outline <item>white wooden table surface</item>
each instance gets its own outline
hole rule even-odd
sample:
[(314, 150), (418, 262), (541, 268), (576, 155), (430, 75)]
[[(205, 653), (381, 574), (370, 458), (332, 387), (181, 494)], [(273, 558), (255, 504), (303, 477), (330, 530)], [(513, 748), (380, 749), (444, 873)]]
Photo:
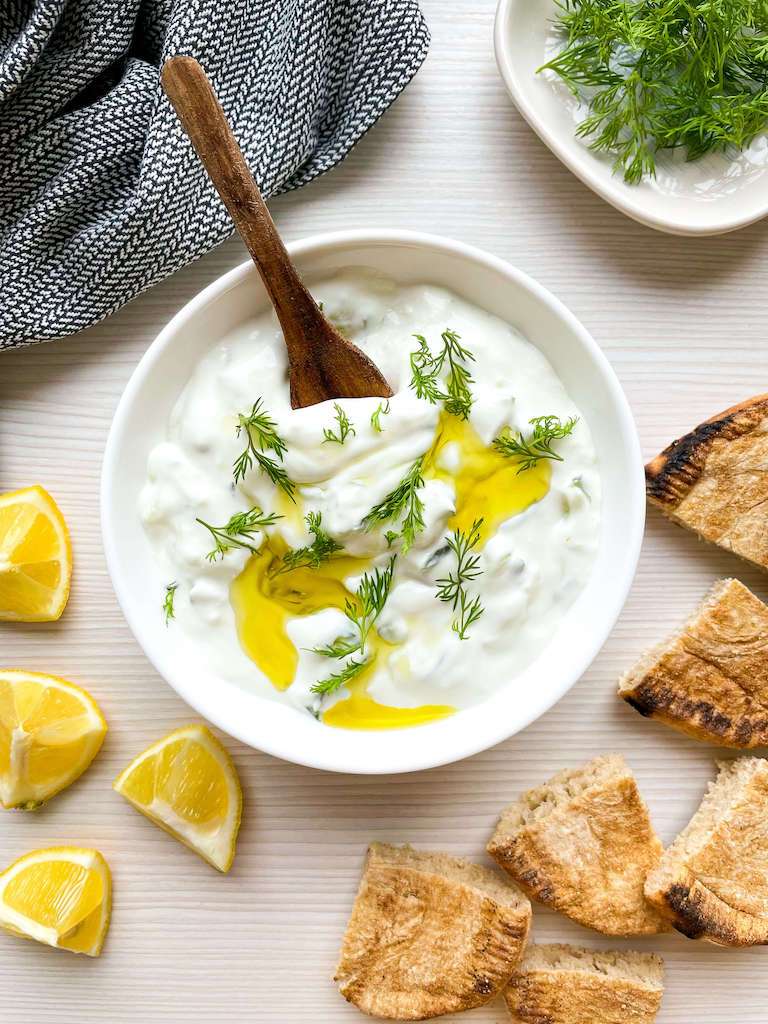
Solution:
[[(105, 439), (118, 398), (141, 354), (173, 312), (210, 281), (245, 258), (242, 245), (234, 239), (79, 337), (0, 356), (0, 491), (40, 482), (56, 496), (73, 532), (76, 566), (71, 602), (61, 623), (34, 627), (0, 624), (0, 663), (59, 673), (86, 686), (101, 703), (112, 727), (103, 751), (85, 777), (38, 814), (5, 813), (0, 820), (0, 864), (36, 847), (65, 843), (96, 846), (110, 860), (116, 885), (113, 923), (103, 958), (93, 962), (0, 935), (0, 1020), (30, 1024), (160, 1022), (338, 1022), (364, 1019), (340, 998), (329, 980), (367, 842), (376, 837), (480, 857), (499, 808), (523, 789), (606, 750), (623, 751), (635, 770), (663, 840), (670, 841), (698, 804), (719, 752), (643, 720), (614, 697), (615, 680), (636, 655), (687, 614), (714, 578), (733, 573), (768, 599), (765, 577), (695, 541), (651, 513), (638, 576), (621, 620), (599, 658), (567, 698), (520, 736), (460, 764), (416, 775), (372, 778), (336, 776), (289, 765), (229, 741), (246, 792), (245, 818), (232, 874), (221, 877), (133, 811), (109, 789), (112, 778), (145, 744), (196, 717), (154, 672), (127, 630), (106, 574), (98, 526), (98, 480)], [(630, 397), (646, 455), (711, 413), (765, 388), (768, 222), (716, 239), (680, 240), (637, 226), (594, 196), (552, 157), (513, 109), (496, 74), (491, 43), (493, 0), (423, 0), (435, 36), (427, 63), (405, 94), (341, 167), (308, 188), (271, 204), (287, 239), (335, 228), (399, 226), (444, 233), (484, 247), (522, 267), (564, 300), (603, 346)], [(729, 951), (669, 937), (637, 941), (637, 948), (660, 951), (668, 964), (667, 991), (658, 1024), (764, 1024), (768, 1016), (768, 950)], [(611, 943), (547, 911), (535, 911), (535, 937), (611, 947)], [(506, 1020), (504, 1006), (497, 1002), (460, 1018), (482, 1024)]]

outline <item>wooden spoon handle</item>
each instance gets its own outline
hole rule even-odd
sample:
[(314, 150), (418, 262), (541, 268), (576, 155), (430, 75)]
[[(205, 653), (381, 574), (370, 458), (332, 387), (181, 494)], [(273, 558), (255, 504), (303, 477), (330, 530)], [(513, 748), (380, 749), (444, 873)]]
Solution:
[(294, 268), (219, 102), (203, 69), (193, 57), (175, 56), (166, 61), (161, 72), (162, 85), (198, 155), (219, 193), (256, 265), (278, 316), (291, 360), (301, 354), (293, 350), (297, 340), (322, 322), (322, 314)]

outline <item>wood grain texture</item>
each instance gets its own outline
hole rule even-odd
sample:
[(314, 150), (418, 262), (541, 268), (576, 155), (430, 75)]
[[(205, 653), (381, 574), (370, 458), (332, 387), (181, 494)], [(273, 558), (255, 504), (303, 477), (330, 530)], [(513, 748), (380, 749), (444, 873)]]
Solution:
[[(104, 442), (118, 398), (137, 360), (174, 311), (214, 278), (246, 258), (241, 242), (232, 240), (76, 339), (0, 355), (0, 490), (41, 482), (56, 496), (72, 528), (76, 562), (72, 600), (61, 623), (36, 628), (0, 624), (0, 662), (62, 674), (88, 687), (101, 703), (112, 727), (103, 751), (85, 777), (36, 816), (5, 813), (0, 820), (0, 864), (30, 849), (58, 843), (93, 844), (107, 855), (115, 875), (115, 914), (102, 960), (91, 962), (0, 935), (0, 1020), (63, 1024), (231, 1024), (242, 1017), (253, 1024), (328, 1024), (365, 1019), (340, 998), (329, 980), (368, 840), (405, 841), (480, 858), (500, 806), (557, 770), (609, 750), (622, 751), (634, 769), (663, 840), (669, 841), (697, 807), (719, 752), (641, 718), (614, 697), (616, 679), (641, 651), (683, 620), (716, 577), (735, 574), (764, 600), (768, 598), (766, 576), (688, 535), (651, 510), (638, 577), (620, 622), (595, 664), (566, 698), (522, 735), (460, 764), (412, 776), (356, 778), (299, 769), (227, 740), (242, 777), (247, 807), (232, 875), (222, 878), (139, 816), (110, 791), (111, 779), (143, 745), (195, 717), (156, 674), (128, 633), (106, 575), (98, 526), (98, 481)], [(676, 239), (634, 224), (589, 192), (537, 140), (508, 101), (492, 60), (492, 0), (423, 1), (435, 37), (427, 63), (410, 88), (341, 167), (306, 189), (270, 204), (278, 225), (288, 240), (326, 229), (393, 226), (439, 231), (496, 252), (530, 273), (564, 300), (603, 346), (628, 393), (647, 456), (708, 415), (765, 388), (768, 359), (764, 340), (767, 222), (719, 239)], [(768, 950), (727, 951), (669, 936), (633, 943), (665, 956), (668, 987), (658, 1024), (766, 1024)], [(538, 940), (579, 942), (603, 948), (634, 944), (606, 941), (551, 913), (536, 911), (533, 933)], [(484, 1024), (507, 1020), (503, 1005), (497, 1003), (454, 1019)]]

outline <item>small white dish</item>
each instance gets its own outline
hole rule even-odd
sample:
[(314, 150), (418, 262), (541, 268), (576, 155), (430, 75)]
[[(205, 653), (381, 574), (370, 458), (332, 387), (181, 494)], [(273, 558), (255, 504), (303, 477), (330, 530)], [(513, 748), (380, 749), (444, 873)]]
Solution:
[(557, 41), (553, 25), (557, 9), (555, 0), (500, 0), (495, 23), (495, 52), (500, 73), (517, 108), (548, 147), (581, 181), (623, 213), (657, 230), (680, 235), (712, 235), (733, 231), (768, 215), (768, 138), (764, 134), (757, 137), (747, 151), (735, 155), (715, 154), (687, 163), (682, 152), (657, 155), (657, 177), (632, 186), (625, 183), (621, 174), (612, 173), (612, 158), (590, 151), (587, 142), (576, 137), (575, 128), (583, 115), (568, 88), (551, 73), (537, 74), (537, 69), (557, 52)]
[(456, 761), (508, 738), (544, 713), (579, 679), (607, 638), (621, 610), (636, 569), (645, 518), (644, 475), (639, 442), (629, 407), (615, 374), (599, 347), (572, 314), (543, 287), (504, 261), (458, 242), (413, 232), (376, 231), (323, 234), (288, 247), (308, 283), (350, 266), (372, 267), (404, 283), (426, 282), (445, 286), (515, 326), (546, 355), (589, 424), (598, 454), (603, 488), (601, 543), (592, 576), (535, 662), (486, 701), (443, 720), (415, 728), (382, 732), (349, 731), (327, 727), (289, 706), (240, 688), (203, 665), (195, 640), (164, 624), (161, 609), (164, 587), (138, 512), (138, 496), (145, 482), (148, 452), (165, 436), (171, 410), (200, 358), (225, 335), (267, 307), (266, 294), (250, 261), (221, 277), (188, 303), (151, 344), (128, 383), (115, 415), (104, 456), (101, 492), (101, 520), (107, 564), (114, 587), (130, 628), (156, 669), (189, 704), (218, 727), (250, 745), (287, 760), (329, 770), (365, 774), (413, 771)]

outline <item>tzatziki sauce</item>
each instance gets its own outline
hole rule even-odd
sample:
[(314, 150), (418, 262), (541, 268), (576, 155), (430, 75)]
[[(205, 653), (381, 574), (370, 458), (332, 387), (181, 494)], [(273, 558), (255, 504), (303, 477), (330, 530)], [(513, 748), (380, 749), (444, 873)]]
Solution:
[[(169, 628), (179, 630), (216, 675), (264, 698), (282, 700), (330, 727), (393, 728), (439, 719), (481, 701), (499, 687), (514, 687), (516, 678), (552, 640), (562, 619), (590, 577), (599, 544), (601, 492), (596, 454), (588, 426), (545, 357), (510, 325), (443, 288), (425, 284), (403, 285), (371, 271), (353, 268), (313, 285), (312, 292), (342, 333), (368, 354), (392, 386), (393, 398), (344, 399), (295, 410), (290, 407), (287, 356), (275, 314), (266, 312), (211, 345), (174, 406), (165, 438), (151, 452), (139, 508), (162, 580), (173, 586)], [(265, 435), (242, 424), (255, 408), (279, 440), (278, 449), (263, 443)], [(256, 527), (238, 535), (236, 515), (251, 512)], [(314, 561), (301, 562), (318, 535), (327, 545)], [(536, 422), (556, 430), (536, 448)], [(501, 451), (493, 440), (501, 436), (521, 442)], [(251, 440), (250, 458), (233, 470)], [(458, 388), (470, 404), (449, 400)], [(265, 470), (258, 452), (278, 471)]]

